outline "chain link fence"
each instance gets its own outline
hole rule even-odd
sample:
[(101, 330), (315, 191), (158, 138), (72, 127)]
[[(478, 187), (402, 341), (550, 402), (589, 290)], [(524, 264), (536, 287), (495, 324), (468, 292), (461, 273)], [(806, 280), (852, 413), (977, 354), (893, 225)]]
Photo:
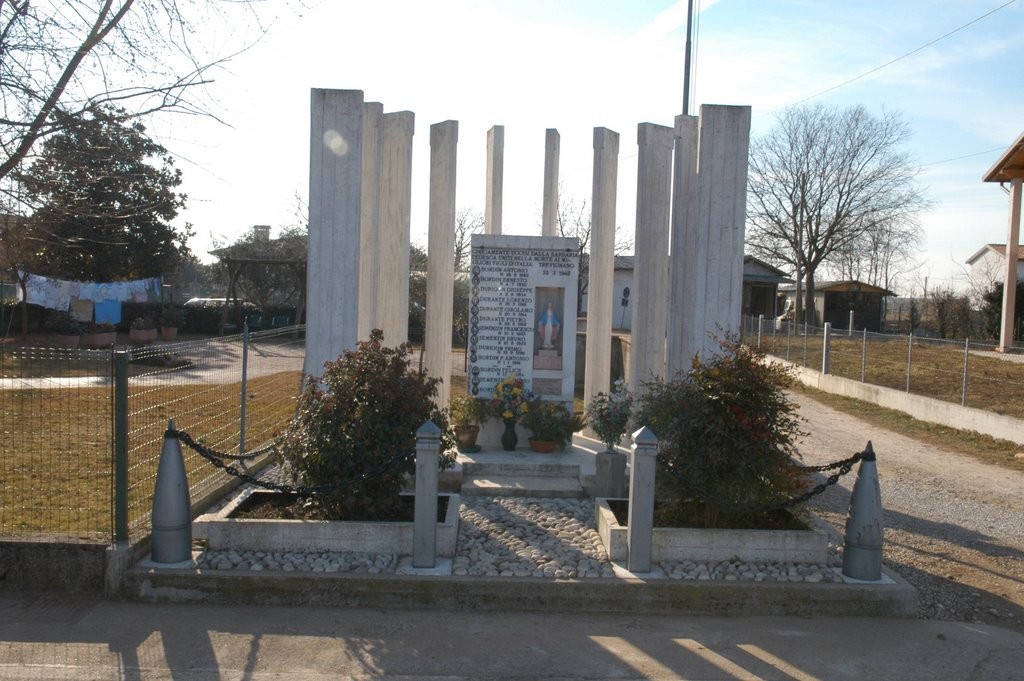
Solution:
[(966, 339), (952, 340), (901, 334), (886, 334), (844, 329), (832, 329), (826, 340), (825, 328), (781, 320), (744, 316), (742, 326), (744, 340), (773, 355), (802, 366), (845, 378), (1024, 419), (1024, 355), (996, 353), (995, 342)]
[[(19, 539), (108, 542), (113, 538), (134, 540), (148, 533), (151, 501), (164, 433), (171, 417), (179, 428), (202, 434), (203, 441), (223, 451), (247, 453), (274, 438), (292, 415), (301, 384), (305, 345), (304, 327), (288, 327), (255, 333), (137, 347), (116, 347), (108, 350), (0, 349), (0, 411), (4, 430), (0, 447), (0, 536)], [(223, 473), (211, 469), (197, 453), (185, 458), (192, 498), (199, 498), (223, 485)]]

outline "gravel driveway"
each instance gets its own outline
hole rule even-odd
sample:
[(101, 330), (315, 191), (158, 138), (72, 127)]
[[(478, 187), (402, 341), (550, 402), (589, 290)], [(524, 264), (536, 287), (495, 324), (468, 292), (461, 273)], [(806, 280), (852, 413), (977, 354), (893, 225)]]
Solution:
[[(919, 589), (921, 618), (998, 624), (1024, 631), (1024, 474), (970, 459), (870, 425), (803, 395), (793, 395), (808, 434), (799, 445), (806, 464), (820, 464), (844, 458), (862, 449), (870, 439), (877, 455), (885, 525), (884, 562)], [(811, 503), (813, 508), (839, 531), (843, 532), (850, 491), (856, 476), (852, 473)]]

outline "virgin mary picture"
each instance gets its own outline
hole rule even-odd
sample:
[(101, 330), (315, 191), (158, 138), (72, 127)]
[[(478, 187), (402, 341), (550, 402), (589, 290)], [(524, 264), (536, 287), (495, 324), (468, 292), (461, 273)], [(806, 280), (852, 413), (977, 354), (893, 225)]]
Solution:
[(546, 308), (539, 317), (537, 327), (537, 332), (541, 342), (540, 347), (543, 349), (553, 349), (558, 338), (560, 329), (560, 323), (556, 313), (552, 302), (548, 302)]
[(563, 339), (561, 314), (564, 289), (558, 288), (537, 288), (535, 295), (535, 310), (539, 311), (536, 317), (534, 328), (534, 369), (560, 371), (562, 367), (562, 345)]

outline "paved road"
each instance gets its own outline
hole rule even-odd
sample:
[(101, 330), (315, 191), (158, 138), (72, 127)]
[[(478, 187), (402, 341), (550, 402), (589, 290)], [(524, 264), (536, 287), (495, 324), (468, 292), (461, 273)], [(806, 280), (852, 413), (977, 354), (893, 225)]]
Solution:
[(1024, 637), (995, 627), (942, 622), (841, 618), (742, 618), (626, 615), (350, 610), (318, 607), (277, 607), (141, 604), (46, 596), (0, 596), (0, 679), (148, 680), (152, 679), (265, 681), (347, 679), (457, 680), (470, 679), (639, 679), (835, 681), (877, 679), (912, 681), (1019, 681), (1024, 664)]

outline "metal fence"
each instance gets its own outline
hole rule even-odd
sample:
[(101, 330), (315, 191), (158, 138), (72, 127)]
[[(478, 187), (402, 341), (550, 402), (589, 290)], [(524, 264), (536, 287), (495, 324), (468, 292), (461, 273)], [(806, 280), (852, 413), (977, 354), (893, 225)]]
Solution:
[(766, 318), (744, 317), (742, 327), (745, 341), (789, 362), (838, 376), (1024, 419), (1024, 355), (996, 353), (994, 341), (940, 339), (921, 336), (872, 333), (865, 330), (833, 329), (827, 334), (825, 328)]
[[(257, 333), (139, 347), (115, 347), (108, 350), (5, 349), (0, 345), (0, 407), (3, 435), (0, 445), (0, 536), (24, 539), (107, 542), (114, 538), (135, 539), (148, 533), (151, 498), (165, 429), (170, 418), (210, 446), (237, 453), (251, 450), (274, 437), (292, 414), (300, 386), (305, 347), (304, 327), (288, 327)], [(193, 499), (217, 487), (224, 476), (196, 455), (185, 459)]]

